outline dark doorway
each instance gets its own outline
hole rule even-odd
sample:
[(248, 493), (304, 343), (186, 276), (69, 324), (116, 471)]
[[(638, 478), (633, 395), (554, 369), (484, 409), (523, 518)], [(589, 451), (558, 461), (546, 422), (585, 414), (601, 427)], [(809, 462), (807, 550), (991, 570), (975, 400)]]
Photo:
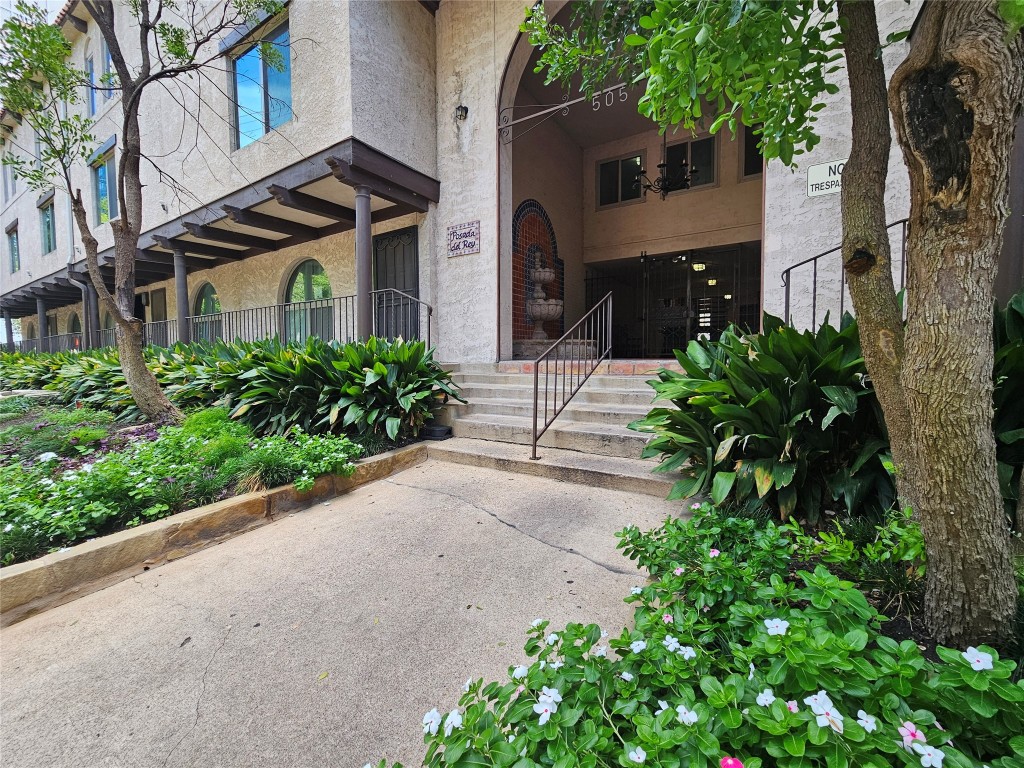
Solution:
[(147, 343), (163, 346), (168, 346), (171, 340), (167, 325), (166, 302), (166, 289), (161, 288), (150, 291), (149, 296), (149, 305), (150, 323), (147, 327), (147, 334), (146, 339)]
[(375, 298), (374, 307), (375, 333), (386, 338), (401, 337), (407, 339), (419, 338), (420, 316), (418, 270), (418, 227), (412, 227), (374, 236), (373, 245)]
[(588, 307), (592, 307), (608, 292), (613, 293), (613, 358), (672, 358), (676, 349), (683, 349), (692, 339), (717, 337), (731, 322), (749, 329), (759, 328), (761, 267), (760, 244), (755, 242), (717, 248), (656, 255), (644, 254), (637, 258), (588, 266), (586, 285)]

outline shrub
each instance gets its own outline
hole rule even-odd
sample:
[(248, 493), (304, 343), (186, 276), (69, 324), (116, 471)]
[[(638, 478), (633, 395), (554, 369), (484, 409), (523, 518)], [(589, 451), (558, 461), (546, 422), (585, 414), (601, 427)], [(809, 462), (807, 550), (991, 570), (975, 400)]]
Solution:
[(332, 436), (310, 436), (298, 431), (288, 438), (280, 436), (257, 438), (249, 427), (229, 420), (226, 408), (191, 415), (182, 427), (141, 427), (123, 437), (129, 442), (120, 452), (103, 454), (80, 466), (70, 466), (58, 459), (0, 465), (0, 487), (5, 488), (5, 502), (0, 507), (0, 563), (7, 564), (124, 527), (129, 527), (223, 497), (258, 476), (267, 486), (294, 482), (301, 490), (310, 487), (317, 476), (327, 473), (350, 474), (361, 449), (346, 439)]
[(656, 471), (671, 472), (682, 469), (683, 478), (675, 484), (670, 498), (686, 498), (707, 492), (716, 503), (767, 504), (785, 519), (797, 513), (813, 523), (836, 501), (847, 514), (871, 513), (879, 516), (892, 505), (896, 494), (893, 481), (886, 467), (888, 443), (880, 408), (866, 379), (855, 320), (846, 315), (840, 330), (825, 323), (817, 332), (800, 332), (767, 315), (764, 333), (747, 335), (730, 326), (717, 341), (691, 341), (685, 352), (675, 354), (684, 373), (661, 370), (658, 381), (650, 382), (661, 400), (671, 400), (675, 408), (655, 407), (647, 417), (630, 425), (634, 429), (654, 434), (643, 455), (663, 457)]
[(1019, 498), (1022, 470), (1024, 466), (1024, 293), (1020, 293), (1012, 298), (1005, 309), (996, 308), (994, 323), (995, 348), (994, 371), (994, 429), (997, 439), (997, 455), (1000, 486), (1008, 516), (1013, 520), (1016, 509), (1016, 526), (1019, 531), (1024, 524), (1024, 514), (1020, 511), (1023, 500)]
[(634, 627), (611, 639), (596, 625), (571, 624), (558, 630), (539, 618), (529, 631), (525, 652), (536, 660), (511, 668), (508, 682), (469, 681), (457, 707), (444, 717), (435, 708), (424, 717), (425, 765), (562, 766), (723, 766), (768, 767), (923, 766), (1012, 768), (1024, 755), (1024, 682), (1011, 683), (1014, 665), (988, 646), (962, 651), (939, 648), (940, 662), (928, 661), (912, 640), (896, 641), (880, 632), (881, 617), (857, 588), (820, 566), (790, 574), (785, 567), (793, 543), (769, 521), (761, 530), (772, 532), (757, 545), (749, 545), (749, 522), (716, 514), (702, 508), (691, 523), (672, 521), (648, 537), (631, 530), (623, 536), (623, 546), (642, 562), (651, 562), (660, 576), (648, 586), (635, 588), (628, 600), (636, 605)]

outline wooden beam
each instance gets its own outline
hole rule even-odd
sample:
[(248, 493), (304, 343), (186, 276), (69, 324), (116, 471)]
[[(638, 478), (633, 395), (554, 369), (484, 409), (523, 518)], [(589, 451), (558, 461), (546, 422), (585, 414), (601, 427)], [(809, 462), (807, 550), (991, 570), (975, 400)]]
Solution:
[(342, 155), (341, 159), (348, 161), (353, 169), (376, 176), (396, 186), (435, 203), (439, 201), (440, 183), (436, 180), (356, 139), (352, 139), (349, 149), (351, 158)]
[(70, 14), (65, 19), (81, 34), (86, 34), (88, 27), (87, 22)]
[(275, 250), (278, 243), (274, 240), (253, 235), (201, 224), (194, 222), (183, 221), (182, 226), (194, 237), (201, 239), (258, 249), (264, 252)]
[(285, 219), (254, 211), (241, 209), (225, 204), (222, 208), (231, 220), (238, 224), (255, 228), (311, 239), (315, 239), (320, 236), (317, 228)]
[(293, 190), (277, 185), (270, 185), (266, 188), (281, 205), (297, 210), (348, 223), (355, 224), (355, 210), (297, 190)]
[(426, 212), (428, 208), (428, 201), (423, 197), (407, 190), (377, 176), (356, 169), (347, 161), (336, 157), (332, 157), (325, 160), (337, 179), (350, 186), (366, 186), (370, 188), (373, 195), (397, 204), (406, 205), (419, 212)]
[(220, 259), (235, 260), (243, 259), (256, 252), (266, 252), (266, 249), (259, 249), (239, 250), (219, 247), (207, 244), (157, 236), (153, 239), (163, 248), (173, 251), (180, 251), (186, 254), (206, 256)]

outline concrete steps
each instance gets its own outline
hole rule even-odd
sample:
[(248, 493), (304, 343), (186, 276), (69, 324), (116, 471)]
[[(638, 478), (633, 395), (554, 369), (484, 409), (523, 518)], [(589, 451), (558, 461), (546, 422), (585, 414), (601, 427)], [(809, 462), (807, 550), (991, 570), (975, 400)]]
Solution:
[[(608, 364), (588, 379), (539, 441), (541, 447), (599, 456), (638, 460), (650, 436), (627, 429), (629, 423), (644, 416), (651, 409), (654, 392), (647, 383), (657, 365), (646, 360)], [(516, 362), (509, 363), (448, 366), (468, 403), (450, 402), (442, 415), (441, 421), (452, 426), (456, 437), (529, 446), (532, 441), (533, 377), (532, 362)], [(618, 374), (615, 367), (631, 372)], [(543, 375), (541, 379), (543, 411)], [(524, 458), (530, 453), (521, 449)]]
[(566, 450), (547, 447), (540, 451), (540, 460), (534, 461), (529, 458), (529, 451), (516, 444), (461, 437), (427, 443), (429, 458), (461, 464), (488, 468), (570, 482), (588, 486), (648, 495), (665, 499), (676, 477), (651, 473), (656, 463), (652, 460), (643, 460), (581, 453), (575, 450)]

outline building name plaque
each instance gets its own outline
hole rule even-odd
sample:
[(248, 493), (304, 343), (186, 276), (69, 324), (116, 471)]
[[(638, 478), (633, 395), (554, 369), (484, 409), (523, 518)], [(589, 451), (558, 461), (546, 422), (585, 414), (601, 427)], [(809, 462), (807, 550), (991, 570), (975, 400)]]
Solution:
[(480, 220), (473, 221), (448, 227), (447, 236), (448, 257), (452, 257), (480, 253)]
[(839, 160), (827, 163), (809, 166), (807, 170), (807, 196), (812, 197), (840, 193), (842, 184), (842, 174), (847, 160)]

